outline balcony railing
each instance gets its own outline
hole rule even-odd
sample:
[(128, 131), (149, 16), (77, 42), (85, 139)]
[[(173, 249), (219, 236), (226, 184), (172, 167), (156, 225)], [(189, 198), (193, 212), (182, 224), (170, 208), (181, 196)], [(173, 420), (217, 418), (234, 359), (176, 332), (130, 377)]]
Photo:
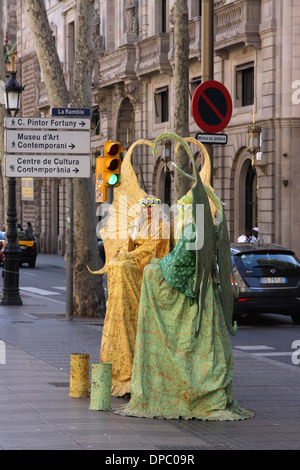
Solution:
[(168, 58), (169, 46), (170, 48), (169, 34), (165, 33), (161, 33), (156, 35), (138, 42), (137, 44), (135, 69), (137, 76), (139, 76), (158, 71), (162, 73), (170, 73), (171, 69), (170, 64)]
[(215, 45), (215, 52), (220, 54), (224, 53), (231, 47), (240, 44), (247, 46), (252, 46), (257, 49), (259, 49), (261, 45), (259, 31), (259, 27), (261, 19), (261, 4), (260, 0), (238, 0), (226, 4), (220, 2), (221, 6), (215, 5), (215, 11), (214, 9), (216, 26)]
[[(189, 30), (189, 59), (195, 58), (200, 61), (201, 55), (201, 37), (202, 17), (196, 17), (188, 21), (189, 22), (188, 26)], [(175, 55), (174, 32), (174, 27), (170, 31), (170, 48), (168, 56), (170, 61), (175, 61)]]
[(135, 59), (135, 46), (132, 44), (127, 44), (120, 47), (116, 50), (112, 52), (107, 55), (100, 58), (99, 62), (100, 66), (99, 71), (99, 83), (100, 87), (107, 86), (117, 83), (124, 80), (126, 78), (131, 78), (135, 75), (134, 71)]

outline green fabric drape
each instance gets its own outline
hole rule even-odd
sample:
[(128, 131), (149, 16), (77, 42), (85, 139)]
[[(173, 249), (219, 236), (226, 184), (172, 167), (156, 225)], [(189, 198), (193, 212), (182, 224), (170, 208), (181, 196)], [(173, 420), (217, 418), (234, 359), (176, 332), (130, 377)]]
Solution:
[[(118, 408), (115, 412), (122, 415), (152, 418), (182, 419), (219, 420), (238, 420), (253, 417), (255, 413), (239, 406), (235, 398), (232, 385), (234, 367), (232, 350), (227, 331), (236, 334), (236, 324), (233, 324), (233, 306), (232, 269), (229, 240), (223, 205), (212, 189), (203, 185), (190, 150), (186, 142), (175, 134), (167, 133), (156, 138), (153, 149), (163, 137), (172, 137), (180, 142), (185, 148), (191, 159), (194, 173), (192, 193), (192, 223), (186, 226), (178, 243), (172, 252), (160, 261), (155, 259), (144, 269), (140, 301), (135, 352), (131, 382), (131, 398), (128, 404)], [(210, 202), (215, 207), (213, 212)]]

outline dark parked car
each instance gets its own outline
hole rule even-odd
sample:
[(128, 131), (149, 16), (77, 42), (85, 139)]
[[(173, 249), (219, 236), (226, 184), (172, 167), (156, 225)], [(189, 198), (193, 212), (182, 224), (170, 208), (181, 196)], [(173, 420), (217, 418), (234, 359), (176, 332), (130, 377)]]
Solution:
[[(19, 244), (21, 251), (21, 255), (20, 266), (24, 263), (28, 263), (30, 268), (34, 268), (36, 263), (37, 254), (37, 250), (35, 241), (30, 238), (28, 234), (22, 231), (18, 231), (18, 236)], [(0, 232), (0, 263), (3, 264), (4, 256), (3, 250), (6, 242), (5, 239), (5, 232)]]
[(295, 324), (300, 324), (300, 264), (296, 257), (294, 252), (280, 245), (272, 244), (238, 243), (231, 243), (231, 250), (234, 278), (237, 291), (234, 306), (234, 315), (264, 313), (275, 313), (287, 315), (291, 315), (292, 319)]
[(0, 232), (0, 250), (1, 250), (5, 242), (5, 232), (1, 231)]

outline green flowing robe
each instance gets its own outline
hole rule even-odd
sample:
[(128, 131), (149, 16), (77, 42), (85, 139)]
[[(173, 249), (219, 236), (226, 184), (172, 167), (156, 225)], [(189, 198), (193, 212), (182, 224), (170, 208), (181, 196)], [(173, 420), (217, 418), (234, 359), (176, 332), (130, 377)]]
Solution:
[[(234, 366), (232, 351), (227, 332), (226, 318), (223, 313), (219, 292), (220, 286), (214, 269), (209, 273), (202, 307), (201, 326), (198, 336), (194, 334), (198, 324), (199, 309), (197, 299), (192, 289), (196, 258), (195, 250), (188, 249), (195, 232), (192, 224), (186, 227), (179, 242), (171, 253), (161, 260), (153, 260), (144, 270), (138, 322), (135, 353), (131, 383), (131, 398), (128, 404), (118, 408), (115, 412), (123, 415), (152, 418), (174, 418), (210, 420), (238, 420), (252, 417), (254, 413), (237, 405), (232, 388), (232, 383)], [(212, 260), (212, 266), (216, 267), (217, 255)], [(206, 257), (205, 250), (201, 250), (200, 262), (202, 256)]]

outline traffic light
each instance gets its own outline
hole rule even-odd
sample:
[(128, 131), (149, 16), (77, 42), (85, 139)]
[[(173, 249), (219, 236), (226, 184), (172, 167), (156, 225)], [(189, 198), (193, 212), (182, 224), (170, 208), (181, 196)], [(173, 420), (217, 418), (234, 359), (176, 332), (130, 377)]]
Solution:
[(100, 157), (96, 158), (96, 202), (105, 202), (107, 199), (107, 187), (116, 187), (120, 185), (120, 169), (122, 162), (120, 158), (120, 154), (123, 150), (123, 148), (119, 142), (108, 141), (104, 143), (104, 157)]
[(115, 187), (119, 186), (120, 182), (120, 169), (122, 162), (120, 158), (120, 154), (123, 150), (123, 148), (119, 142), (108, 141), (104, 143), (104, 173), (103, 182), (106, 187)]

